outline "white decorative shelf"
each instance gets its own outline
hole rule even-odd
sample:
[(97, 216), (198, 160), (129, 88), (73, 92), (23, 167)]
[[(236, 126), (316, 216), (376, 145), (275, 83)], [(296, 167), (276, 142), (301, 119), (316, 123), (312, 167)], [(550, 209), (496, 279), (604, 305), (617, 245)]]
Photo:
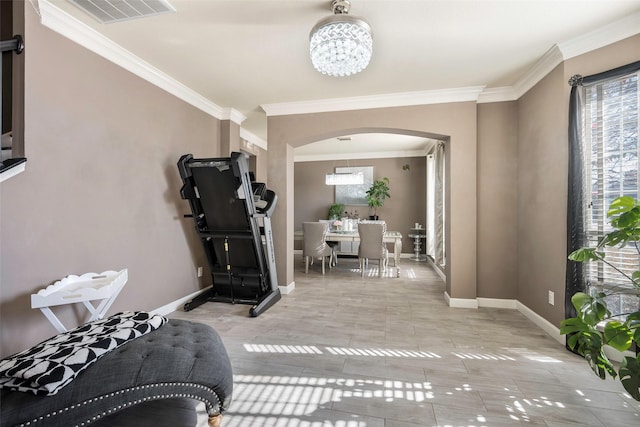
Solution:
[[(82, 303), (92, 315), (87, 321), (102, 319), (128, 280), (128, 270), (124, 269), (118, 272), (114, 271), (107, 271), (100, 273), (87, 273), (80, 276), (70, 275), (31, 295), (31, 308), (39, 308), (57, 330), (61, 333), (67, 330), (49, 307), (59, 305), (78, 303)], [(102, 300), (96, 308), (91, 301)]]
[[(25, 171), (26, 167), (26, 159), (18, 159), (18, 162), (13, 161), (15, 165), (0, 172), (0, 183), (11, 178)], [(10, 161), (4, 161), (5, 164)]]

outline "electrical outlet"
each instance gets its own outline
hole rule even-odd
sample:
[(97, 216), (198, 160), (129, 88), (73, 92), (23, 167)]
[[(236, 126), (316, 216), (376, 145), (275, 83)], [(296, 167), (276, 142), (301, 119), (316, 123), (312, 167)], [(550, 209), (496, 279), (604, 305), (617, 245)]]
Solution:
[(197, 275), (198, 277), (202, 277), (203, 275), (203, 267), (199, 266), (197, 269)]
[(548, 292), (548, 302), (550, 305), (554, 305), (554, 292), (550, 290)]

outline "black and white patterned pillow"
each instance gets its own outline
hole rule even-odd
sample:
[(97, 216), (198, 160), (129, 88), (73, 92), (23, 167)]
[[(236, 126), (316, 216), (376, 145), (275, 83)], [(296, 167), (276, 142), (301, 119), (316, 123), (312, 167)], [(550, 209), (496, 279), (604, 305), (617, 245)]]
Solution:
[(81, 372), (108, 352), (136, 338), (144, 335), (158, 328), (168, 322), (165, 317), (138, 311), (118, 313), (105, 319), (93, 321), (48, 339), (31, 348), (0, 361), (0, 387), (18, 391), (31, 392), (37, 395), (53, 395), (69, 383)]

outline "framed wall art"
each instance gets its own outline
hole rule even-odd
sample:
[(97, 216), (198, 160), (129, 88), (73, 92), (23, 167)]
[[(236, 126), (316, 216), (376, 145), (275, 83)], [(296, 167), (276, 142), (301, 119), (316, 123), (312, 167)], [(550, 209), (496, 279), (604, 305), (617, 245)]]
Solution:
[(336, 173), (362, 172), (364, 176), (364, 180), (363, 184), (353, 185), (335, 185), (335, 202), (350, 206), (368, 206), (366, 196), (366, 192), (371, 186), (373, 182), (373, 166), (360, 166), (358, 167), (336, 167), (335, 170)]

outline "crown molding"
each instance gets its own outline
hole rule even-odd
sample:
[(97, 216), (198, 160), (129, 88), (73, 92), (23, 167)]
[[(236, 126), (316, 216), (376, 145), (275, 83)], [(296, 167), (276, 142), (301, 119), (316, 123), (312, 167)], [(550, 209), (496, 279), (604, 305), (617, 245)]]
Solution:
[(268, 150), (268, 142), (249, 131), (245, 129), (241, 128), (240, 131), (240, 138), (244, 139), (249, 143), (257, 146), (264, 150)]
[(528, 69), (525, 73), (513, 86), (513, 91), (516, 97), (515, 99), (518, 99), (539, 82), (555, 68), (562, 63), (564, 59), (560, 50), (557, 45), (553, 45), (533, 66)]
[[(630, 37), (640, 33), (640, 11), (622, 19), (570, 40), (555, 45), (548, 51), (512, 86), (490, 88), (479, 86), (365, 96), (284, 103), (265, 104), (259, 105), (268, 116), (354, 110), (460, 102), (472, 102), (485, 103), (517, 100), (540, 81), (563, 61)], [(173, 95), (219, 120), (231, 120), (240, 125), (247, 117), (234, 108), (223, 108), (133, 54), (57, 7), (48, 0), (28, 0), (40, 16), (43, 25)], [(244, 139), (266, 149), (267, 142), (241, 128), (241, 132), (249, 136)]]
[(518, 98), (516, 95), (512, 86), (505, 87), (487, 88), (481, 92), (478, 98), (478, 103), (483, 103), (500, 102), (517, 100)]
[(38, 4), (41, 20), (41, 24), (130, 72), (162, 89), (193, 106), (218, 119), (222, 119), (225, 110), (201, 95), (143, 60), (54, 5), (47, 0), (39, 0)]
[(459, 102), (477, 101), (480, 94), (485, 86), (468, 87), (425, 91), (396, 93), (377, 95), (326, 99), (284, 103), (264, 104), (260, 106), (268, 116), (343, 111), (379, 108)]
[(231, 108), (221, 108), (221, 114), (219, 118), (221, 120), (229, 120), (240, 125), (247, 117), (239, 111), (235, 109)]
[(640, 12), (637, 12), (622, 19), (591, 31), (585, 34), (567, 41), (558, 44), (560, 50), (565, 60), (572, 58), (619, 41), (636, 35), (640, 33)]

